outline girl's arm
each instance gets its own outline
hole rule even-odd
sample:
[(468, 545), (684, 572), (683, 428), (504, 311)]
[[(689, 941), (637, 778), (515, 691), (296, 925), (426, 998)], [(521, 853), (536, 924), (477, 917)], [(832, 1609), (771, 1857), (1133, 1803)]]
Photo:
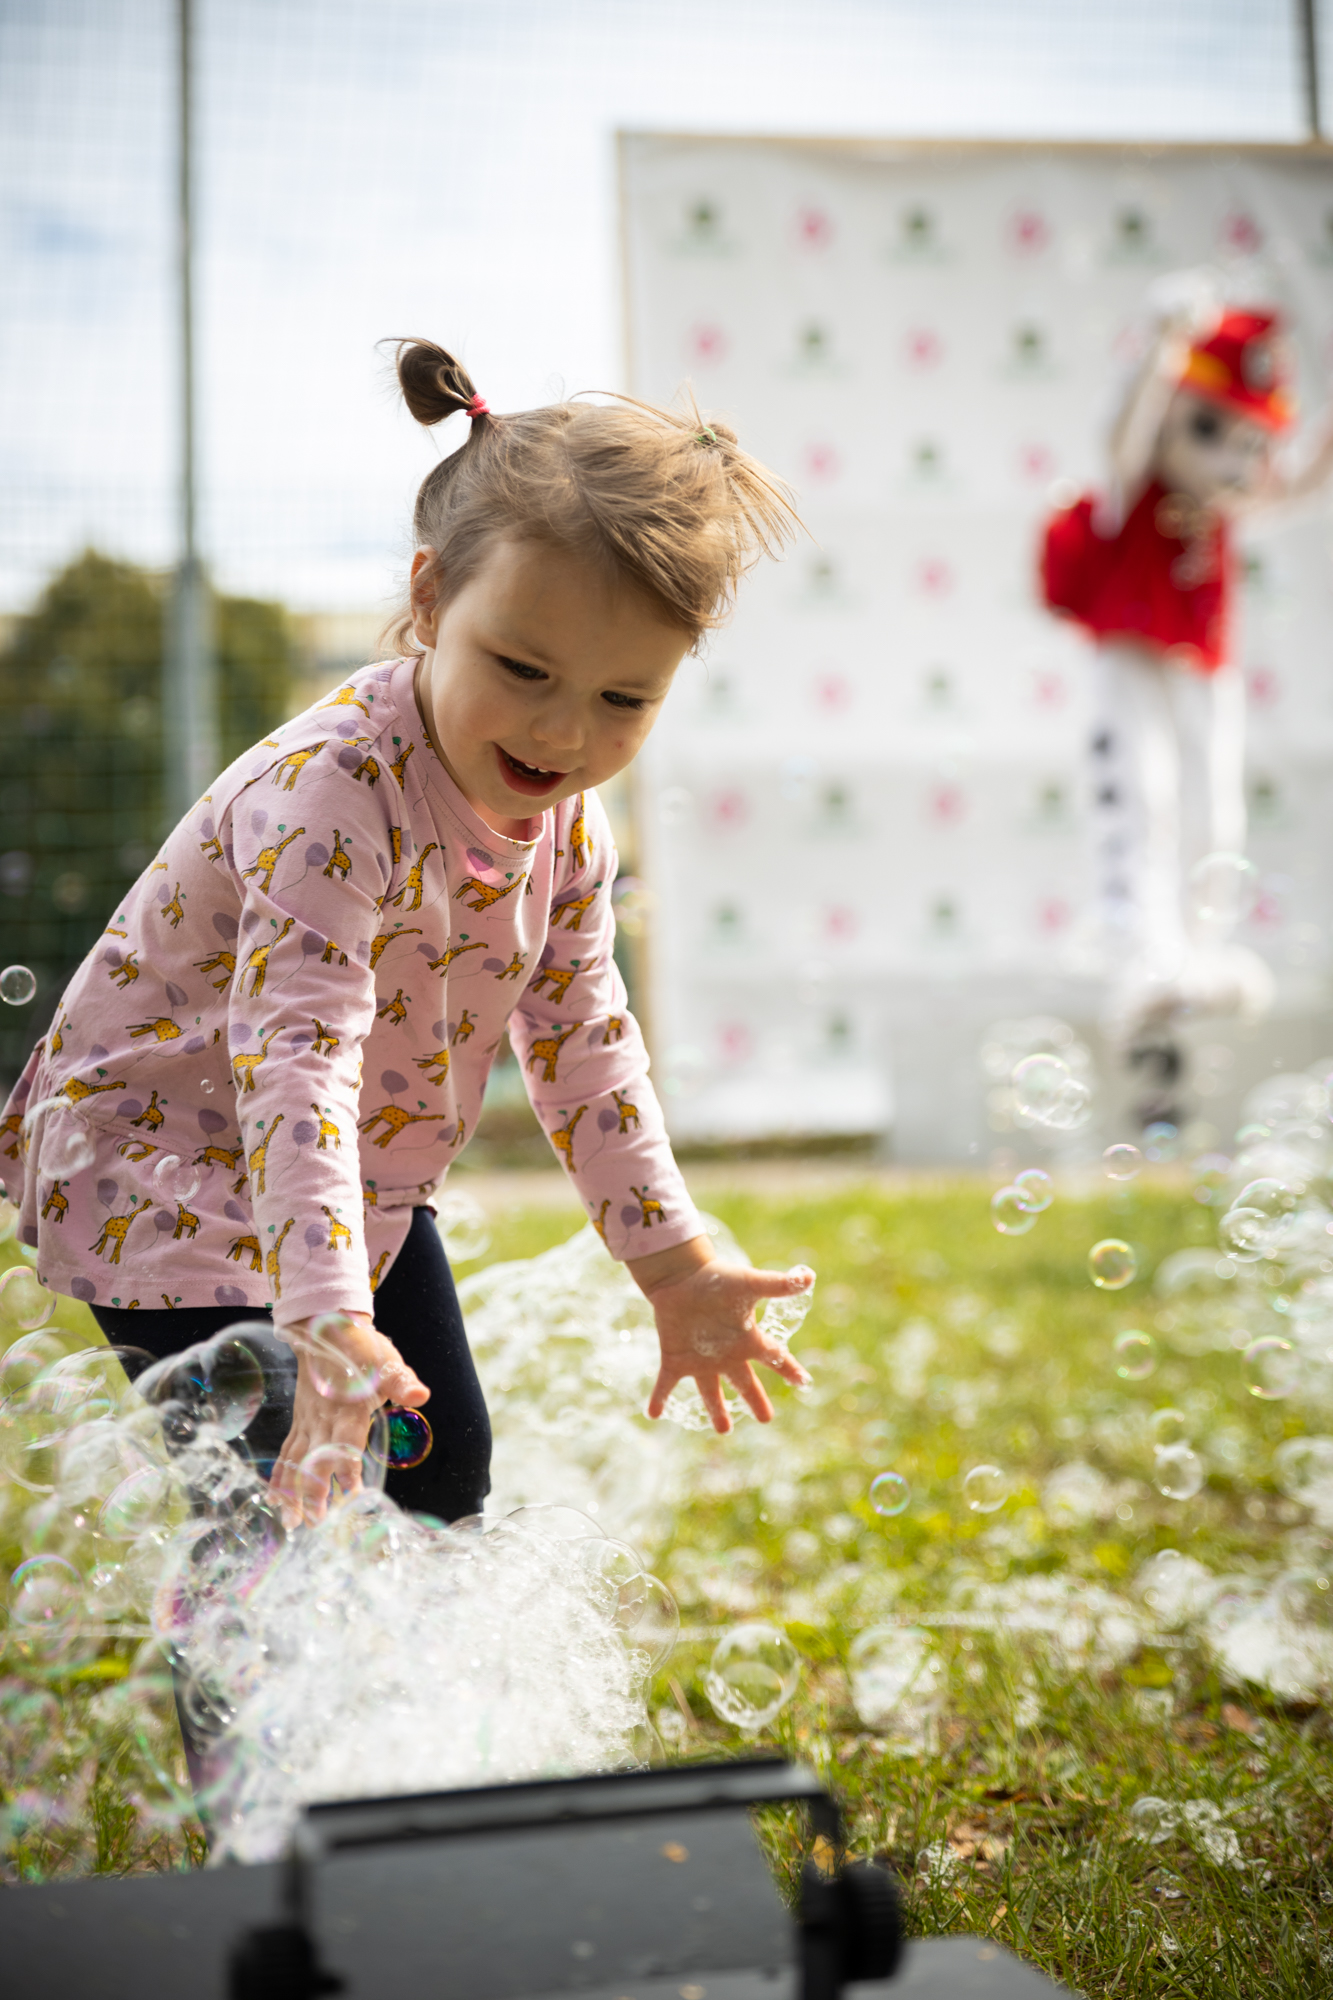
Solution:
[(1149, 477), (1162, 423), (1188, 363), (1191, 343), (1208, 329), (1200, 323), (1200, 310), (1191, 306), (1180, 308), (1165, 319), (1131, 386), (1110, 434), (1108, 449), (1116, 507), (1121, 514), (1127, 512)]
[(759, 1359), (796, 1386), (808, 1378), (783, 1346), (756, 1331), (753, 1309), (762, 1298), (799, 1292), (809, 1281), (727, 1265), (717, 1258), (672, 1154), (661, 1110), (650, 1081), (648, 1057), (613, 957), (615, 922), (610, 898), (618, 864), (605, 815), (594, 794), (582, 804), (587, 837), (586, 859), (576, 872), (557, 879), (548, 946), (510, 1022), (509, 1032), (534, 1108), (610, 1253), (625, 1263), (653, 1307), (662, 1346), (662, 1367), (648, 1412), (658, 1416), (674, 1383), (693, 1375), (719, 1431), (730, 1430), (720, 1380), (728, 1376), (762, 1422), (773, 1414), (750, 1364)]

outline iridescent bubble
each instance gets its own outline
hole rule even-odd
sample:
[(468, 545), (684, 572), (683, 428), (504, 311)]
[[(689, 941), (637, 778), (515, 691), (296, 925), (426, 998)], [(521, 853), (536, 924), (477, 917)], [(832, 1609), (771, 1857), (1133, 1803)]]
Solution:
[(1216, 930), (1230, 929), (1250, 916), (1259, 898), (1259, 876), (1254, 864), (1240, 854), (1232, 852), (1215, 852), (1204, 857), (1190, 870), (1189, 881), (1193, 914)]
[(1218, 1242), (1229, 1256), (1241, 1263), (1257, 1263), (1277, 1248), (1283, 1225), (1276, 1224), (1259, 1209), (1233, 1207), (1222, 1217), (1218, 1227)]
[(11, 1005), (24, 1005), (33, 998), (37, 990), (37, 979), (29, 968), (16, 964), (7, 967), (0, 971), (0, 1000)]
[(85, 1121), (62, 1108), (44, 1131), (40, 1154), (40, 1171), (57, 1179), (69, 1179), (87, 1170), (95, 1160), (95, 1147), (92, 1135)]
[(163, 1523), (171, 1489), (169, 1474), (158, 1466), (146, 1466), (130, 1474), (116, 1486), (103, 1503), (98, 1516), (100, 1531), (112, 1539), (134, 1541), (147, 1530)]
[(1251, 1395), (1263, 1400), (1276, 1400), (1286, 1397), (1296, 1387), (1299, 1374), (1299, 1356), (1291, 1343), (1277, 1336), (1265, 1336), (1250, 1343), (1242, 1354), (1242, 1366), (1246, 1387)]
[(469, 1261), (484, 1254), (491, 1242), (491, 1230), (485, 1211), (472, 1197), (461, 1193), (448, 1193), (439, 1200), (437, 1208), (437, 1223), (451, 1264)]
[(377, 1396), (380, 1372), (378, 1364), (360, 1358), (353, 1343), (356, 1324), (343, 1314), (331, 1313), (316, 1316), (308, 1327), (302, 1351), (307, 1362), (310, 1379), (318, 1394), (335, 1403), (367, 1403)]
[(58, 1303), (56, 1295), (41, 1282), (36, 1273), (26, 1265), (14, 1265), (0, 1275), (0, 1320), (27, 1330), (39, 1329), (52, 1317)]
[(936, 1635), (924, 1628), (887, 1624), (869, 1628), (854, 1639), (849, 1654), (850, 1684), (853, 1704), (860, 1722), (873, 1729), (894, 1725), (917, 1737), (942, 1705), (948, 1688), (945, 1664), (938, 1652)]
[(738, 1625), (727, 1632), (716, 1647), (703, 1678), (704, 1690), (718, 1718), (747, 1732), (756, 1732), (771, 1722), (794, 1694), (800, 1679), (800, 1661), (793, 1644), (780, 1629), (767, 1623), (755, 1622)]
[(1179, 1131), (1176, 1125), (1170, 1121), (1160, 1120), (1149, 1124), (1144, 1130), (1143, 1139), (1144, 1156), (1150, 1161), (1160, 1163), (1173, 1160), (1179, 1152)]
[(563, 1542), (605, 1538), (605, 1532), (590, 1516), (578, 1509), (551, 1503), (533, 1503), (514, 1510), (504, 1518), (504, 1528), (538, 1535), (545, 1539)]
[(1034, 1120), (1045, 1121), (1052, 1110), (1057, 1106), (1066, 1087), (1073, 1079), (1066, 1063), (1054, 1055), (1040, 1053), (1026, 1057), (1016, 1065), (1012, 1073), (1012, 1085), (1018, 1108)]
[(658, 1672), (674, 1650), (680, 1627), (680, 1614), (672, 1593), (660, 1579), (645, 1570), (621, 1596), (621, 1603), (616, 1619), (628, 1646), (647, 1655), (646, 1672), (650, 1674)]
[(1152, 1412), (1148, 1425), (1150, 1436), (1155, 1447), (1172, 1446), (1188, 1442), (1189, 1424), (1183, 1412), (1172, 1407), (1164, 1407)]
[(433, 1431), (427, 1419), (420, 1411), (391, 1404), (385, 1411), (388, 1433), (387, 1465), (389, 1469), (409, 1469), (423, 1463), (433, 1449)]
[(1088, 1254), (1088, 1270), (1093, 1284), (1102, 1290), (1119, 1290), (1131, 1283), (1137, 1275), (1137, 1259), (1130, 1245), (1119, 1239), (1103, 1239), (1094, 1245)]
[(910, 1501), (910, 1487), (908, 1481), (896, 1471), (887, 1471), (878, 1475), (871, 1483), (869, 1491), (870, 1504), (876, 1513), (887, 1518), (897, 1517), (905, 1511)]
[(1204, 1484), (1205, 1470), (1202, 1460), (1187, 1443), (1159, 1446), (1155, 1453), (1154, 1486), (1165, 1497), (1186, 1501), (1196, 1496)]
[(0, 1243), (8, 1241), (16, 1231), (20, 1210), (6, 1197), (0, 1194)]
[[(362, 1483), (363, 1455), (352, 1443), (330, 1442), (316, 1447), (301, 1460), (298, 1470), (298, 1483), (307, 1514), (327, 1496), (328, 1503), (335, 1505), (359, 1491)], [(386, 1461), (380, 1453), (374, 1454), (382, 1464)]]
[(1054, 1199), (1054, 1185), (1050, 1175), (1040, 1168), (1028, 1168), (1016, 1175), (1013, 1184), (1013, 1190), (1021, 1199), (1021, 1205), (1034, 1214), (1040, 1214), (1050, 1207)]
[(187, 1203), (197, 1194), (202, 1183), (202, 1169), (174, 1154), (162, 1155), (154, 1166), (151, 1178), (159, 1200)]
[(13, 1621), (22, 1627), (61, 1631), (68, 1630), (78, 1616), (83, 1596), (83, 1580), (72, 1564), (57, 1555), (46, 1554), (29, 1558), (13, 1572), (10, 1582), (10, 1608)]
[(1143, 1156), (1137, 1147), (1127, 1142), (1119, 1142), (1107, 1147), (1103, 1155), (1103, 1165), (1107, 1176), (1113, 1180), (1123, 1182), (1134, 1178), (1143, 1167)]
[(1324, 1516), (1333, 1511), (1333, 1436), (1302, 1436), (1286, 1439), (1274, 1453), (1274, 1473), (1281, 1490), (1295, 1502), (1315, 1508)]
[(1003, 1506), (1009, 1494), (1010, 1484), (1007, 1476), (1000, 1467), (990, 1464), (973, 1467), (963, 1479), (963, 1493), (968, 1509), (978, 1513), (991, 1513)]
[(757, 1315), (757, 1326), (767, 1336), (786, 1345), (804, 1323), (813, 1301), (816, 1273), (806, 1265), (794, 1265), (788, 1270), (787, 1277), (803, 1281), (804, 1289), (784, 1298), (768, 1298)]
[(208, 1418), (226, 1440), (240, 1437), (250, 1425), (263, 1403), (265, 1388), (264, 1371), (253, 1349), (233, 1331), (229, 1329), (204, 1345), (199, 1372), (200, 1386), (207, 1403)]
[(1132, 1329), (1118, 1333), (1113, 1343), (1117, 1377), (1128, 1380), (1142, 1380), (1153, 1373), (1157, 1364), (1157, 1344), (1152, 1336), (1140, 1330)]
[(202, 1094), (209, 1095), (214, 1094), (215, 1086), (214, 1079), (208, 1077), (204, 1077), (199, 1080), (198, 1086)]
[(990, 1206), (993, 1225), (1001, 1233), (1012, 1236), (1025, 1234), (1035, 1226), (1036, 1212), (1028, 1203), (1022, 1191), (1015, 1184), (999, 1189), (991, 1198)]
[(0, 1399), (20, 1398), (42, 1374), (69, 1351), (59, 1329), (44, 1328), (26, 1334), (13, 1341), (0, 1356)]

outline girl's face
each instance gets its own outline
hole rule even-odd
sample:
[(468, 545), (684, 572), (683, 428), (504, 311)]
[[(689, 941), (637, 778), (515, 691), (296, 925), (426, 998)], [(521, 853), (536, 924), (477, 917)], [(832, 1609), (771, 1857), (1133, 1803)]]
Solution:
[(1164, 486), (1199, 502), (1225, 506), (1253, 492), (1261, 484), (1270, 464), (1271, 433), (1244, 416), (1186, 390), (1178, 390), (1167, 409), (1156, 453), (1156, 468)]
[(533, 815), (611, 777), (628, 765), (646, 737), (693, 637), (667, 619), (651, 600), (571, 554), (540, 543), (502, 539), (495, 541), (479, 571), (458, 594), (436, 609), (417, 586), (432, 553), (421, 549), (413, 560), (414, 635), (426, 651), (416, 678), (417, 699), (434, 749), (469, 802), (499, 832), (526, 839)]

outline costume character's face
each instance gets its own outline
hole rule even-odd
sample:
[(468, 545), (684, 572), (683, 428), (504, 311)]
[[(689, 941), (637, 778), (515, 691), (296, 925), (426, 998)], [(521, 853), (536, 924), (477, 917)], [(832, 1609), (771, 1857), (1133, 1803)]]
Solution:
[(1269, 467), (1273, 434), (1244, 415), (1184, 388), (1173, 395), (1164, 419), (1154, 459), (1155, 474), (1168, 491), (1184, 494), (1197, 502), (1212, 504), (1222, 510), (1257, 490)]

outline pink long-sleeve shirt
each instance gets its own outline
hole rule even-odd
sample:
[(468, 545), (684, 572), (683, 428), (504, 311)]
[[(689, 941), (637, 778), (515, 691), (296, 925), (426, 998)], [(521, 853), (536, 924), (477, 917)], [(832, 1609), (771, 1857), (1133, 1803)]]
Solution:
[(490, 1063), (507, 1028), (535, 1110), (612, 1255), (625, 1260), (688, 1240), (702, 1228), (671, 1155), (643, 1044), (613, 960), (615, 851), (601, 802), (590, 792), (533, 818), (526, 841), (496, 834), (469, 805), (431, 749), (413, 693), (414, 660), (374, 664), (234, 762), (171, 835), (70, 982), (51, 1032), (32, 1054), (0, 1125), (0, 1173), (20, 1207), (20, 1239), (38, 1250), (37, 1272), (54, 1289), (100, 1304), (274, 1306), (285, 1321), (332, 1309), (365, 1311), (406, 1236), (412, 1208), (431, 1198), (477, 1122)]

